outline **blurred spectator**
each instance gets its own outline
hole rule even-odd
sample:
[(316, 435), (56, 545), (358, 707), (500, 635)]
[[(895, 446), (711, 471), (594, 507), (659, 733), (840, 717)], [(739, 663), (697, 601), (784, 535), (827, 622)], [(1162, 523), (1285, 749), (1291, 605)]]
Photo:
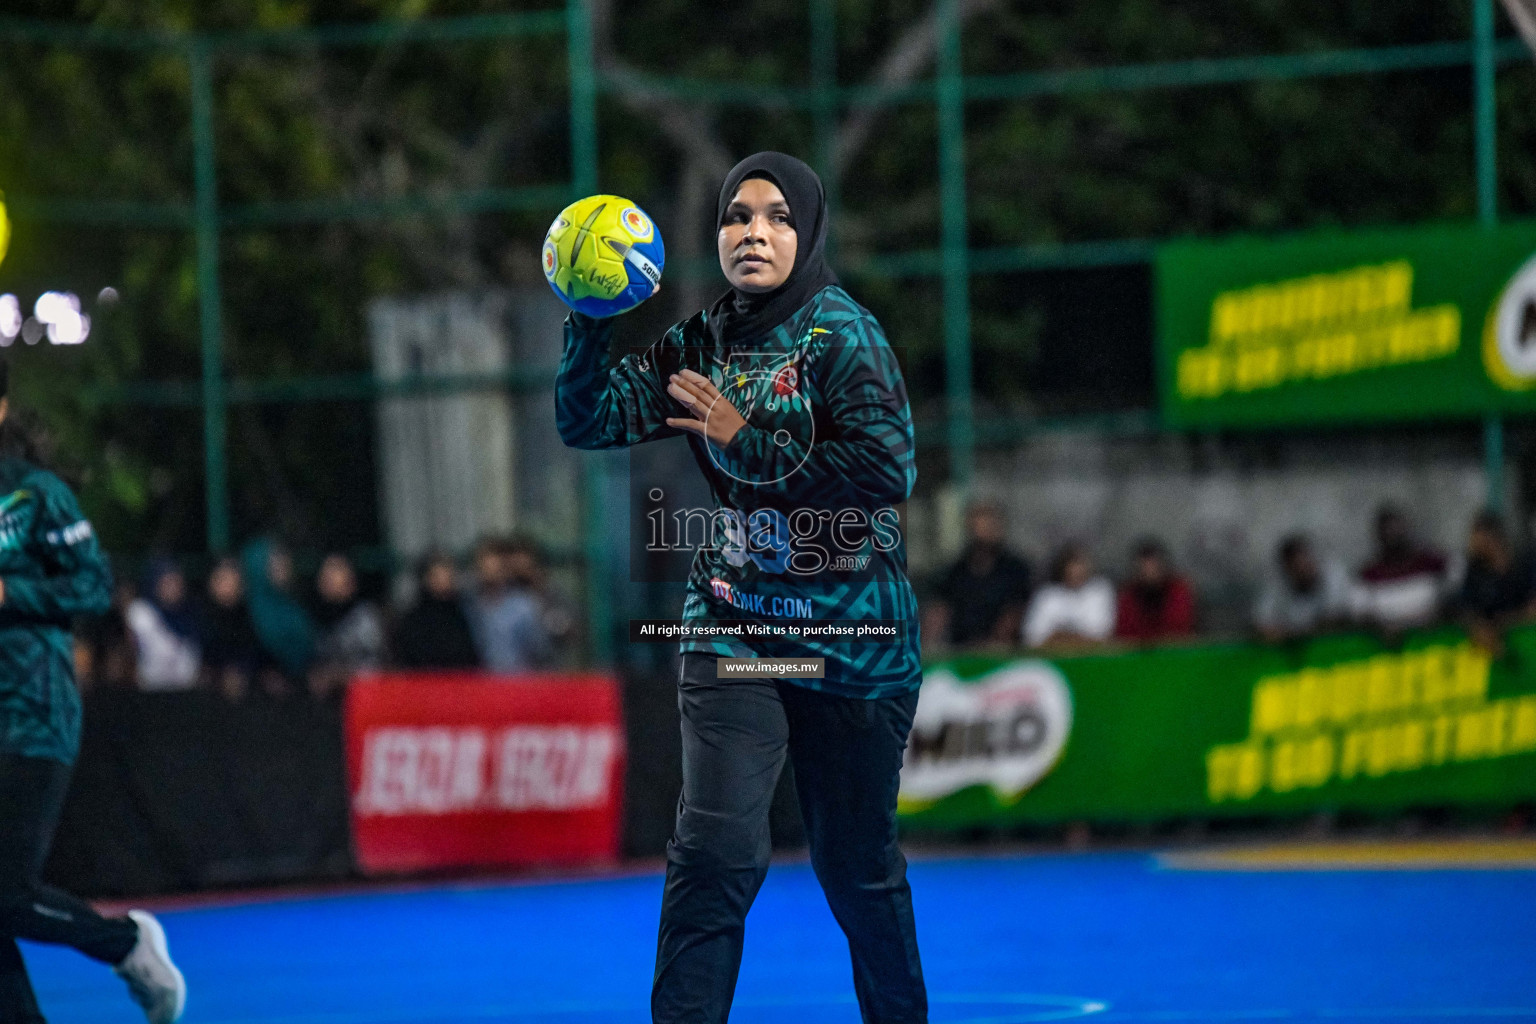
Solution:
[(174, 562), (166, 558), (152, 558), (144, 573), (141, 594), (126, 607), (126, 622), (132, 634), (137, 654), (137, 685), (144, 691), (187, 690), (197, 685), (201, 668), (201, 641), (199, 625), (188, 594), (185, 576)]
[(315, 650), (316, 662), (310, 673), (311, 689), (317, 695), (324, 695), (344, 686), (357, 672), (376, 669), (382, 665), (386, 654), (386, 639), (382, 616), (375, 604), (360, 597), (356, 571), (350, 560), (343, 554), (333, 553), (324, 557), (316, 578), (316, 600), (314, 615), (318, 628)]
[(1531, 616), (1536, 610), (1536, 567), (1528, 555), (1519, 555), (1511, 548), (1502, 520), (1493, 512), (1483, 512), (1475, 518), (1470, 531), (1467, 554), (1467, 571), (1456, 603), (1475, 638), (1486, 647), (1493, 650), (1502, 649), (1502, 631), (1515, 621)]
[(420, 669), (469, 669), (480, 665), (469, 621), (457, 590), (455, 563), (443, 552), (433, 552), (423, 559), (418, 575), (417, 599), (400, 619), (394, 634), (395, 659), (401, 667)]
[(1321, 565), (1308, 539), (1302, 534), (1293, 534), (1283, 539), (1277, 549), (1279, 576), (1266, 585), (1255, 607), (1254, 622), (1261, 637), (1271, 643), (1310, 636), (1348, 621), (1351, 609), (1351, 587), (1343, 567), (1332, 561)]
[(292, 559), (284, 547), (269, 539), (259, 539), (246, 544), (241, 559), (246, 588), (246, 599), (261, 658), (260, 676), (264, 690), (274, 697), (286, 693), (292, 682), (306, 679), (315, 652), (315, 627), (308, 614), (292, 595), (293, 583)]
[(84, 619), (78, 626), (74, 651), (78, 677), (83, 691), (94, 687), (131, 688), (137, 685), (137, 654), (132, 634), (127, 622), (126, 611), (136, 596), (133, 586), (125, 580), (119, 580), (114, 587), (110, 608), (103, 616)]
[(1134, 550), (1131, 576), (1119, 589), (1115, 621), (1115, 636), (1127, 640), (1143, 642), (1191, 635), (1194, 631), (1195, 607), (1193, 590), (1187, 579), (1173, 571), (1166, 548), (1161, 541), (1150, 537), (1139, 541)]
[(1011, 645), (1019, 634), (1022, 618), (1029, 597), (1031, 578), (1027, 561), (1006, 546), (1006, 529), (1002, 508), (993, 502), (976, 502), (966, 512), (966, 544), (958, 559), (940, 576), (934, 590), (934, 599), (924, 603), (923, 636), (934, 641), (936, 645), (973, 646), (991, 644)]
[(485, 539), (477, 546), (474, 558), (475, 581), (469, 604), (470, 620), (482, 666), (492, 672), (515, 672), (529, 669), (544, 663), (550, 652), (550, 640), (543, 626), (540, 607), (534, 594), (510, 585), (505, 543), (492, 539)]
[(256, 676), (260, 660), (258, 643), (245, 599), (245, 585), (238, 561), (230, 556), (217, 561), (208, 579), (208, 602), (205, 614), (204, 635), (204, 671), (212, 686), (230, 700), (237, 701), (245, 696)]
[(1116, 601), (1114, 587), (1106, 578), (1095, 576), (1090, 557), (1081, 545), (1069, 543), (1058, 551), (1052, 562), (1050, 581), (1036, 592), (1029, 605), (1023, 628), (1023, 640), (1030, 648), (1090, 646), (1104, 641), (1112, 635), (1115, 627)]
[(82, 694), (90, 692), (97, 684), (94, 648), (78, 626), (72, 636), (72, 662), (77, 686)]
[(1451, 590), (1449, 564), (1444, 554), (1418, 544), (1412, 534), (1407, 518), (1399, 509), (1389, 505), (1381, 507), (1376, 520), (1377, 551), (1373, 559), (1360, 569), (1355, 595), (1355, 615), (1363, 622), (1391, 632), (1428, 624), (1437, 619)]
[(555, 648), (566, 645), (573, 639), (576, 617), (567, 601), (551, 585), (543, 553), (537, 542), (528, 537), (516, 536), (502, 542), (500, 549), (503, 560), (503, 572), (508, 585), (514, 592), (526, 593), (534, 598), (538, 606), (540, 623), (547, 638), (546, 662), (552, 656)]

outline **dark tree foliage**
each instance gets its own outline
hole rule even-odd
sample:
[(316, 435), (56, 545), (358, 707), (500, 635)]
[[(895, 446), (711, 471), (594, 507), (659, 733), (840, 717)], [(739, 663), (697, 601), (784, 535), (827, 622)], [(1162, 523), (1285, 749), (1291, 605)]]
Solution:
[[(975, 247), (1461, 219), (1475, 215), (1470, 70), (1454, 70), (970, 103), (965, 111), (969, 228)], [(566, 48), (558, 36), (519, 40), (268, 51), (221, 56), (215, 72), (220, 203), (415, 195), (565, 181), (570, 172)], [(0, 291), (70, 287), (86, 298), (96, 332), (85, 347), (13, 347), (19, 396), (56, 424), (65, 457), (85, 471), (85, 501), (114, 549), (202, 547), (202, 423), (196, 407), (135, 406), (101, 400), (111, 388), (136, 381), (196, 381), (201, 370), (195, 256), (191, 233), (171, 225), (110, 227), (20, 218)], [(536, 253), (551, 211), (525, 216), (493, 214), (228, 229), (222, 243), (226, 372), (238, 379), (368, 370), (365, 304), (374, 296), (539, 283)], [(193, 197), (189, 74), (180, 54), (0, 43), (0, 188), (30, 198), (186, 203)], [(1466, 39), (1467, 3), (1273, 0), (1052, 0), (1032, 4), (969, 0), (964, 40), (965, 71), (978, 75)], [(1116, 269), (977, 275), (972, 284), (975, 385), (980, 413), (1070, 413), (1150, 405), (1152, 398), (1150, 278), (1145, 266)], [(629, 342), (713, 296), (711, 211), (721, 163), (762, 147), (814, 156), (808, 111), (702, 106), (626, 87), (605, 89), (600, 106), (601, 188), (634, 197), (663, 223), (675, 261), (667, 293), (627, 324)], [(377, 544), (373, 412), (364, 402), (236, 406), (228, 421), (236, 534), (276, 525), (306, 546)], [(593, 3), (599, 60), (612, 82), (628, 74), (808, 86), (809, 12), (793, 4)], [(931, 104), (840, 114), (838, 256), (854, 271), (865, 257), (939, 245), (938, 123)], [(492, 0), (10, 0), (5, 14), (124, 28), (212, 31), (503, 12)], [(922, 80), (933, 73), (928, 0), (838, 0), (838, 81), (856, 85), (888, 72)], [(943, 410), (942, 294), (937, 278), (881, 279), (853, 272), (848, 279), (905, 351), (919, 417)], [(1500, 212), (1519, 217), (1536, 209), (1536, 68), (1520, 65), (1499, 72)], [(121, 296), (111, 307), (93, 299), (108, 284)]]

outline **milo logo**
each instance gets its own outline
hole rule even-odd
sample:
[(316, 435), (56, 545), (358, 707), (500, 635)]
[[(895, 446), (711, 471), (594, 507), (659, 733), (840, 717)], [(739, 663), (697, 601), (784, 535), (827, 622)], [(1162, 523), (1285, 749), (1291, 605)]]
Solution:
[(1484, 361), (1492, 380), (1507, 391), (1536, 389), (1536, 257), (1532, 257), (1513, 276), (1490, 311), (1485, 324), (1483, 344)]
[(1052, 770), (1064, 751), (1072, 724), (1072, 699), (1065, 679), (1052, 664), (1042, 661), (1012, 662), (976, 679), (962, 681), (949, 669), (936, 669), (924, 679), (902, 770), (900, 800), (903, 810), (913, 810), (965, 788), (986, 784), (1003, 800), (1017, 799)]

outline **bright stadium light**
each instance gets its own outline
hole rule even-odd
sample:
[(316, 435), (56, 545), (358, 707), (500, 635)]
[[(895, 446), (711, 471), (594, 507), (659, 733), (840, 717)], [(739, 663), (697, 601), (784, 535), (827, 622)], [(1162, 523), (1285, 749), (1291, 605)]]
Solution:
[(34, 305), (34, 314), (41, 323), (52, 323), (71, 312), (79, 313), (79, 299), (71, 293), (48, 291), (39, 296)]
[[(76, 345), (85, 341), (89, 334), (90, 326), (90, 317), (81, 313), (79, 298), (72, 292), (47, 291), (40, 296), (34, 305), (34, 318), (37, 323), (46, 327), (46, 335), (51, 343), (57, 345)], [(23, 337), (30, 344), (36, 342), (28, 336)]]
[(16, 295), (7, 293), (0, 296), (0, 345), (8, 345), (12, 343), (21, 330), (23, 318), (19, 301)]
[(60, 316), (60, 318), (48, 324), (47, 335), (51, 343), (58, 345), (74, 345), (82, 343), (89, 334), (90, 324), (89, 316), (73, 311), (68, 311)]

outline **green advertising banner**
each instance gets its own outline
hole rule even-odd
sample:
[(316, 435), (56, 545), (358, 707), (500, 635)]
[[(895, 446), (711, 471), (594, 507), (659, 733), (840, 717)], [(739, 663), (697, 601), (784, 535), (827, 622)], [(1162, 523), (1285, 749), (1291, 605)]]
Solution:
[(1345, 423), (1536, 411), (1536, 221), (1500, 227), (1454, 226), (1174, 243), (1161, 247), (1156, 258), (1157, 355), (1163, 415), (1168, 426), (1183, 428)]
[(1319, 639), (1302, 648), (1226, 645), (1052, 659), (966, 658), (928, 667), (902, 774), (900, 812), (907, 826), (949, 829), (991, 824), (1091, 821), (1137, 822), (1184, 817), (1283, 815), (1335, 808), (1382, 812), (1429, 806), (1507, 807), (1536, 798), (1536, 625), (1512, 633), (1507, 654), (1495, 660), (1456, 630), (1426, 632), (1389, 651), (1371, 636), (1351, 635)]

